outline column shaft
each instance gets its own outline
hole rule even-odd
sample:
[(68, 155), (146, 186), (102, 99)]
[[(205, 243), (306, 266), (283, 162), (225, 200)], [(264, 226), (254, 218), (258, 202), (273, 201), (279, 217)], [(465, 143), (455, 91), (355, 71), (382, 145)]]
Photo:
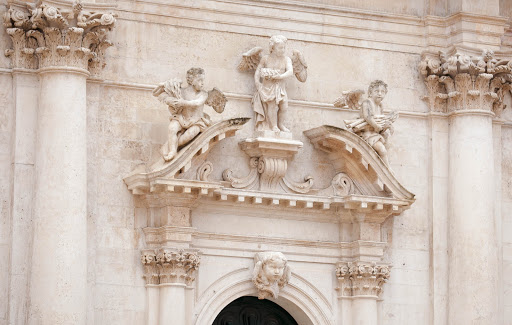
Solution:
[(146, 325), (159, 325), (159, 300), (160, 294), (159, 296), (160, 289), (158, 285), (147, 285), (146, 288), (147, 296), (146, 313)]
[(492, 123), (492, 114), (465, 111), (452, 116), (449, 134), (449, 198), (450, 202), (449, 213), (449, 324), (497, 324), (497, 291), (498, 264), (494, 216), (494, 173)]
[(32, 262), (31, 287), (30, 324), (86, 324), (87, 292), (87, 280), (86, 276), (87, 262), (86, 240), (87, 234), (87, 206), (86, 90), (86, 71), (78, 69), (74, 70), (55, 68), (43, 68), (40, 75), (40, 102), (38, 119), (36, 149), (36, 176), (34, 218), (34, 238)]
[(378, 325), (377, 314), (377, 297), (368, 296), (368, 297), (357, 297), (353, 297), (352, 304), (352, 325)]
[(160, 285), (160, 295), (159, 318), (160, 320), (159, 325), (186, 324), (186, 310), (185, 291), (186, 285), (184, 284), (175, 283), (171, 284), (166, 284)]

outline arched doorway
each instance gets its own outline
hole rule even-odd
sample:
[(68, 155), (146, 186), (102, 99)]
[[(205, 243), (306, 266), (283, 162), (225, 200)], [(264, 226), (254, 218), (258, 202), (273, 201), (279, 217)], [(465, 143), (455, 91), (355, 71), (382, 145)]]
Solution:
[(226, 306), (219, 314), (214, 321), (212, 325), (298, 325), (297, 323), (288, 312), (278, 305), (268, 300), (259, 300), (258, 298), (250, 296), (244, 296), (235, 300)]

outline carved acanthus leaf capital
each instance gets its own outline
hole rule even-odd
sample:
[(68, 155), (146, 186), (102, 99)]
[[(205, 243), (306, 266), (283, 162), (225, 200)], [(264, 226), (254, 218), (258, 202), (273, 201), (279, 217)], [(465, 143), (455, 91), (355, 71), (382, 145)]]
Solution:
[(199, 266), (200, 262), (199, 254), (194, 251), (186, 251), (181, 249), (163, 248), (157, 251), (153, 250), (142, 250), (141, 259), (144, 269), (144, 276), (147, 284), (153, 284), (174, 283), (185, 284), (189, 286), (195, 281), (195, 273)]
[(454, 49), (449, 53), (440, 52), (436, 55), (429, 53), (424, 53), (418, 69), (424, 78), (427, 91), (425, 98), (428, 102), (431, 111), (448, 113), (460, 110), (485, 110), (493, 112), (499, 117), (505, 106), (503, 102), (505, 93), (511, 90), (512, 74), (512, 60), (498, 59), (492, 50), (484, 50), (481, 56), (474, 56), (462, 53)]
[(30, 69), (59, 66), (64, 66), (87, 69), (94, 73), (104, 66), (104, 60), (105, 49), (113, 44), (107, 40), (107, 31), (113, 28), (115, 21), (115, 14), (109, 13), (90, 12), (83, 9), (81, 2), (75, 2), (68, 8), (59, 8), (39, 2), (35, 5), (28, 4), (26, 8), (12, 7), (4, 14), (4, 25), (13, 43), (13, 48), (6, 50), (5, 55), (12, 58), (12, 68), (26, 68)]
[(336, 275), (338, 279), (342, 296), (379, 296), (383, 289), (382, 286), (389, 278), (390, 274), (390, 266), (376, 263), (349, 262), (347, 263), (339, 263), (336, 271)]

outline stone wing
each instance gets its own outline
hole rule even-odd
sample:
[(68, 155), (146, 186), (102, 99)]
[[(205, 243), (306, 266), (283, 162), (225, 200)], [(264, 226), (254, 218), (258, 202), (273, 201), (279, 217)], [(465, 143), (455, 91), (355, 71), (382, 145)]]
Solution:
[(256, 47), (242, 54), (242, 59), (237, 68), (241, 71), (247, 71), (256, 70), (257, 67), (261, 59), (261, 53), (264, 49), (261, 47)]
[(361, 107), (361, 102), (362, 96), (365, 92), (364, 90), (358, 89), (357, 90), (347, 91), (343, 91), (340, 97), (337, 98), (333, 104), (335, 107), (353, 109), (360, 109)]
[(301, 82), (305, 82), (307, 79), (307, 64), (302, 53), (301, 52), (297, 50), (293, 50), (293, 53), (291, 58), (293, 66), (294, 73), (297, 79)]
[(205, 103), (210, 106), (214, 108), (214, 110), (218, 113), (222, 113), (224, 110), (227, 100), (226, 96), (218, 89), (217, 88), (213, 88), (212, 90), (208, 92), (208, 97)]

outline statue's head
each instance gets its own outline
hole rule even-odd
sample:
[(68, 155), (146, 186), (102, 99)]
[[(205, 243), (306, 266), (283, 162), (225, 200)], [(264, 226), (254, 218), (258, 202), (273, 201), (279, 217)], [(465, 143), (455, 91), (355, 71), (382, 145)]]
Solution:
[(187, 77), (186, 75), (187, 83), (192, 86), (193, 86), (196, 91), (199, 91), (203, 89), (205, 73), (203, 69), (201, 68), (190, 68), (187, 72)]
[(370, 83), (368, 90), (368, 95), (375, 103), (380, 104), (384, 98), (387, 93), (388, 89), (387, 88), (387, 84), (381, 80), (375, 80)]
[(264, 276), (271, 282), (273, 282), (281, 280), (284, 274), (287, 264), (287, 259), (282, 253), (278, 252), (270, 252), (263, 257), (262, 264), (262, 271)]
[(270, 38), (269, 46), (270, 44), (270, 53), (272, 53), (278, 56), (284, 56), (286, 49), (286, 45), (287, 39), (285, 36), (279, 35), (275, 35)]

